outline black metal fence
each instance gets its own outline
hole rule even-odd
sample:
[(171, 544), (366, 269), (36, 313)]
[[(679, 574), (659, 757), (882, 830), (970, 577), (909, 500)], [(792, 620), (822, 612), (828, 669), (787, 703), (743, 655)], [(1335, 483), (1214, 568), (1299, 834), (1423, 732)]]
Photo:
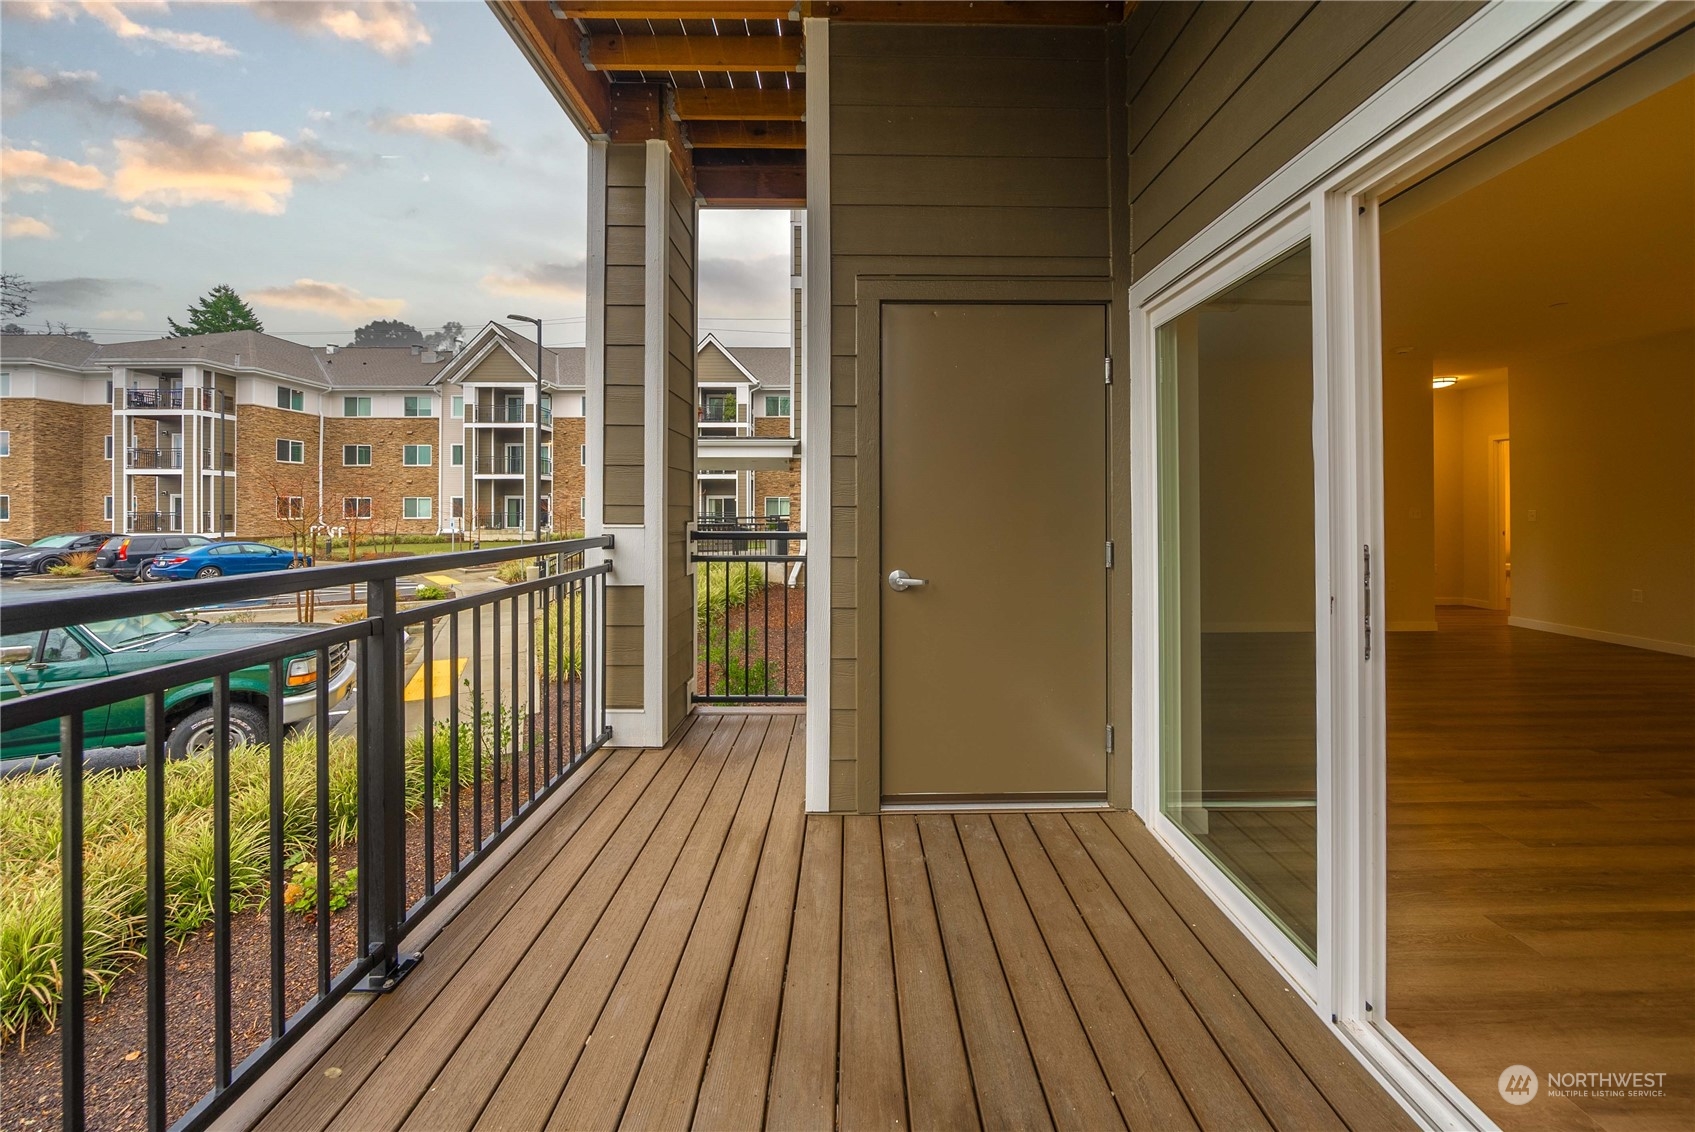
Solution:
[(696, 702), (723, 704), (805, 702), (806, 582), (806, 533), (772, 526), (787, 520), (739, 520), (744, 524), (765, 523), (762, 529), (738, 528), (733, 520), (702, 522), (690, 535), (696, 594)]
[[(335, 1003), (351, 992), (389, 990), (419, 961), (401, 950), (404, 934), (610, 737), (605, 704), (605, 591), (613, 539), (600, 537), (66, 597), (8, 606), (7, 639), (75, 626), (334, 588), (363, 587), (366, 616), (209, 655), (8, 700), (0, 710), (1, 742), (47, 725), (58, 727), (61, 840), (60, 1121), (65, 1130), (85, 1127), (88, 1088), (85, 792), (96, 773), (145, 775), (145, 928), (133, 943), (145, 954), (147, 1127), (203, 1127)], [(213, 1047), (207, 1091), (169, 1091), (167, 1067), (196, 1049), (173, 1050), (170, 903), (167, 882), (167, 779), (186, 746), (189, 757), (210, 759), (212, 1010)], [(357, 796), (350, 832), (357, 843), (356, 944), (337, 958), (332, 942), (333, 861), (331, 791), (338, 782), (343, 797)], [(232, 880), (232, 737), (248, 780), (264, 779), (264, 867), (241, 895)], [(84, 766), (85, 749), (102, 744), (86, 728), (86, 712), (139, 702), (145, 715), (145, 740), (140, 771), (92, 772)], [(529, 579), (445, 600), (402, 608), (398, 577), (512, 562), (530, 564)], [(264, 989), (264, 1037), (243, 1036), (232, 1023), (232, 970)], [(314, 940), (290, 931), (285, 909), (307, 893), (317, 910)], [(301, 802), (309, 787), (309, 830), (285, 830), (285, 796)], [(209, 704), (185, 719), (182, 689), (205, 686)], [(315, 862), (315, 876), (291, 878), (289, 845)], [(247, 945), (235, 950), (231, 937), (240, 917)], [(197, 717), (199, 743), (180, 731)], [(606, 561), (589, 565), (584, 556), (604, 548)], [(300, 989), (302, 966), (311, 969), (310, 992)], [(269, 944), (255, 947), (257, 915)]]

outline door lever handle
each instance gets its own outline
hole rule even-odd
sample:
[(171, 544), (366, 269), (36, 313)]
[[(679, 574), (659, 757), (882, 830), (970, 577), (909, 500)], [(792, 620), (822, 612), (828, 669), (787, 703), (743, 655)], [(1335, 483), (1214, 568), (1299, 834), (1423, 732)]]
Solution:
[(913, 588), (926, 586), (928, 580), (909, 576), (904, 570), (894, 569), (888, 576), (888, 583), (891, 588), (898, 592)]

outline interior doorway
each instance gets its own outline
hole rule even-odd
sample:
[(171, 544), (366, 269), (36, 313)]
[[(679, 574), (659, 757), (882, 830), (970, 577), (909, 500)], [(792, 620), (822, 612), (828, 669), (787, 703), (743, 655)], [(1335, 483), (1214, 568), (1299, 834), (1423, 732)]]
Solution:
[[(1688, 32), (1381, 205), (1385, 576), (1387, 583), (1387, 994), (1380, 1014), (1501, 1127), (1607, 1129), (1687, 1126), (1695, 1121), (1695, 1031), (1688, 1006), (1695, 1001), (1695, 809), (1695, 255), (1695, 89)], [(1547, 1074), (1621, 1071), (1666, 1075), (1658, 1096), (1561, 1090), (1515, 1105), (1497, 1087), (1512, 1064)]]

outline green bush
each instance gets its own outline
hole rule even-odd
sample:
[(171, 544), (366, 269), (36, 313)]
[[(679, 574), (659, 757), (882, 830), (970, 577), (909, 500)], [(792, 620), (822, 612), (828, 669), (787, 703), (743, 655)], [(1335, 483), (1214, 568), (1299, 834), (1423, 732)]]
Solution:
[(426, 584), (417, 587), (413, 593), (413, 599), (421, 601), (437, 601), (447, 598), (447, 591), (442, 587), (431, 584)]
[[(570, 599), (569, 604), (564, 600), (556, 599), (550, 601), (546, 619), (538, 607), (535, 623), (538, 645), (534, 658), (536, 674), (542, 680), (580, 676), (582, 672), (584, 641), (584, 601), (579, 595)], [(567, 638), (566, 656), (560, 656), (561, 638)]]
[(528, 578), (529, 559), (513, 559), (500, 563), (494, 574), (497, 580), (510, 584), (522, 582)]
[[(748, 630), (738, 629), (731, 632), (727, 642), (713, 641), (708, 653), (708, 671), (716, 674), (713, 680), (713, 695), (745, 695), (764, 692), (767, 682), (768, 664), (756, 632), (752, 641), (747, 638)], [(747, 662), (744, 666), (744, 645)]]
[(751, 563), (709, 562), (698, 564), (696, 586), (697, 619), (704, 621), (709, 617), (721, 617), (728, 609), (746, 604), (751, 594), (764, 588), (766, 581), (764, 569)]

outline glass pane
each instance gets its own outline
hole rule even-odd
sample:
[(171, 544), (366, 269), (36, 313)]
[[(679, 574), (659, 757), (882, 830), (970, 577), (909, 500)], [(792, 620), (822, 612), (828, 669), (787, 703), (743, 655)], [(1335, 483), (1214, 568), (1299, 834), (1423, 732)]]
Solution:
[(1311, 253), (1304, 247), (1161, 327), (1158, 338), (1162, 425), (1163, 659), (1166, 688), (1162, 808), (1310, 956), (1317, 952), (1317, 884), (1315, 578)]

